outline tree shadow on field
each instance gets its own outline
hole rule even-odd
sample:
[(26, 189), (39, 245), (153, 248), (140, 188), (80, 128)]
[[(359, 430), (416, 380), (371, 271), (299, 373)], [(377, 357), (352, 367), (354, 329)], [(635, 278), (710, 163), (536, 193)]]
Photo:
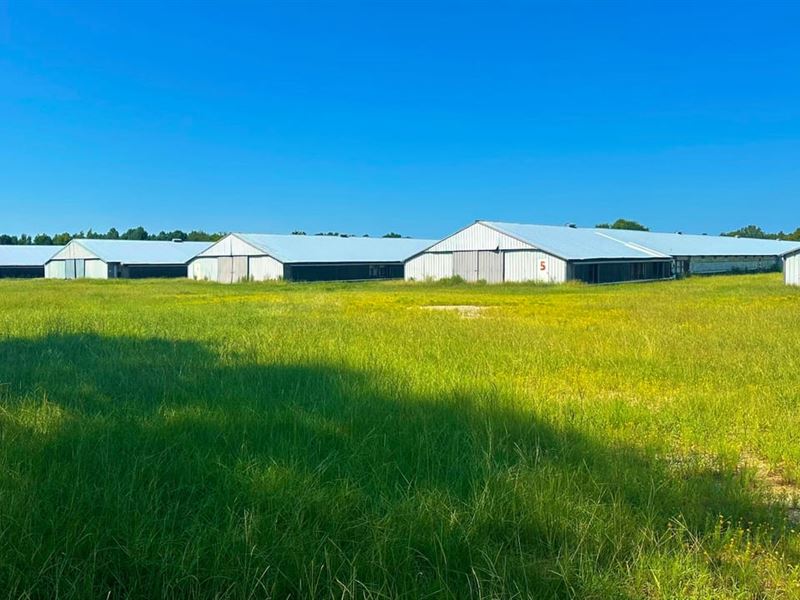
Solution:
[(402, 380), (325, 364), (260, 364), (250, 356), (230, 356), (194, 342), (146, 338), (107, 338), (94, 335), (53, 335), (35, 339), (6, 339), (0, 343), (0, 490), (5, 516), (0, 515), (0, 587), (13, 595), (63, 596), (220, 597), (421, 597), (503, 597), (626, 596), (621, 580), (625, 565), (655, 548), (650, 535), (662, 534), (676, 518), (690, 535), (701, 536), (715, 526), (717, 514), (735, 519), (766, 520), (775, 517), (748, 492), (735, 473), (699, 468), (678, 473), (645, 449), (606, 443), (573, 429), (556, 427), (500, 398), (478, 397), (471, 393), (432, 398), (414, 396)]

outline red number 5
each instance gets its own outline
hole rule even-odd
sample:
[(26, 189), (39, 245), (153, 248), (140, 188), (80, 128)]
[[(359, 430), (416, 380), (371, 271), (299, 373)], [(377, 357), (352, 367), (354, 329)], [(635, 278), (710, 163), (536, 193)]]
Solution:
[(541, 260), (540, 263), (540, 271), (545, 271), (546, 269), (546, 262), (543, 260)]

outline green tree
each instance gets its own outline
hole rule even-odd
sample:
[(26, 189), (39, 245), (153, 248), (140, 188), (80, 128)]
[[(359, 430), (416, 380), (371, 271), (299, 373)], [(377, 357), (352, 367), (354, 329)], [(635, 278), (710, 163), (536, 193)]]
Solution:
[(149, 235), (147, 231), (141, 226), (135, 228), (131, 228), (125, 232), (120, 236), (120, 239), (131, 240), (145, 240), (149, 239)]
[(41, 233), (34, 237), (33, 242), (36, 245), (53, 245), (53, 238), (49, 235)]
[(382, 236), (384, 238), (400, 238), (404, 237), (400, 234), (395, 232), (390, 232)]
[(187, 234), (180, 230), (175, 230), (173, 231), (162, 231), (158, 233), (155, 237), (156, 240), (165, 241), (170, 241), (174, 239), (187, 240)]
[(621, 218), (610, 224), (606, 223), (597, 224), (595, 227), (605, 229), (631, 230), (640, 231), (649, 231), (649, 228), (635, 221)]
[(786, 235), (784, 239), (791, 241), (800, 241), (800, 227), (798, 227), (794, 232), (787, 234)]
[(755, 238), (758, 239), (776, 239), (777, 235), (767, 233), (761, 228), (755, 225), (749, 225), (739, 229), (721, 234), (722, 236), (733, 237)]
[(224, 234), (217, 233), (211, 234), (203, 231), (193, 230), (188, 233), (186, 237), (186, 241), (216, 241), (222, 238)]
[(59, 234), (55, 234), (52, 239), (53, 239), (53, 244), (58, 245), (65, 245), (71, 241), (72, 235), (66, 232), (64, 232)]

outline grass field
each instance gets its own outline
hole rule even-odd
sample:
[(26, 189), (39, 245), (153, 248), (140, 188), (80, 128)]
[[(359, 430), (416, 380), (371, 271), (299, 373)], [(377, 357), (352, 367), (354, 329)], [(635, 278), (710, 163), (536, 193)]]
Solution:
[[(12, 598), (206, 598), (792, 598), (800, 596), (800, 513), (793, 505), (800, 469), (800, 293), (771, 274), (605, 287), (381, 283), (217, 285), (185, 281), (0, 281), (0, 595)], [(484, 309), (427, 310), (435, 305), (469, 305)]]

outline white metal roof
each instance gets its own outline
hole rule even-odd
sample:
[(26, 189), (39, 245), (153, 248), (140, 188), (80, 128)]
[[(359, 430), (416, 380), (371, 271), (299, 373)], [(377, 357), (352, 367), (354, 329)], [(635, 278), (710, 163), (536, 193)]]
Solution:
[(704, 235), (648, 232), (625, 230), (597, 230), (607, 233), (617, 239), (640, 244), (663, 253), (673, 256), (778, 256), (799, 248), (800, 242)]
[(665, 259), (670, 257), (660, 252), (634, 243), (630, 243), (601, 234), (608, 230), (600, 230), (559, 226), (536, 225), (487, 221), (479, 221), (485, 225), (512, 237), (516, 238), (548, 253), (567, 260), (616, 259)]
[(237, 234), (233, 235), (283, 263), (361, 263), (402, 262), (434, 244), (436, 240), (401, 238), (378, 238), (301, 235), (253, 234)]
[(100, 259), (108, 263), (134, 264), (185, 264), (195, 256), (213, 244), (209, 242), (138, 241), (132, 240), (79, 239), (73, 239), (69, 244), (78, 244)]
[(17, 267), (36, 266), (42, 266), (57, 252), (62, 248), (62, 246), (48, 245), (0, 245), (0, 266), (13, 266)]
[(794, 256), (800, 254), (800, 245), (797, 247), (789, 250), (783, 253), (782, 256), (785, 257)]
[(650, 258), (680, 256), (778, 256), (800, 249), (800, 242), (793, 242), (730, 237), (591, 228), (576, 228), (564, 226), (553, 226), (481, 221), (486, 225), (555, 255), (568, 260), (583, 260), (613, 258)]

